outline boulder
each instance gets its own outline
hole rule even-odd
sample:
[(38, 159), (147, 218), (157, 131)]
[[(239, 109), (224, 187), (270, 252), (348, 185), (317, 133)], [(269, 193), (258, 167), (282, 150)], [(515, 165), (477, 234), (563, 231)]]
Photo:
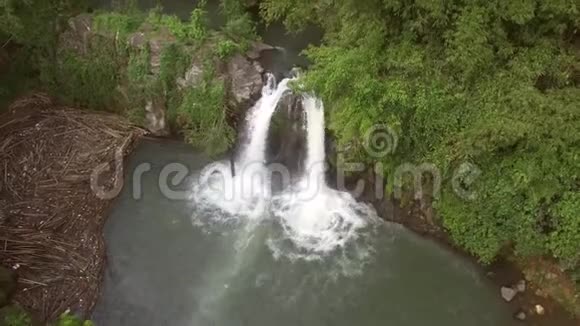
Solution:
[(59, 46), (62, 48), (70, 49), (80, 54), (85, 55), (88, 53), (89, 45), (89, 41), (93, 33), (93, 19), (91, 14), (82, 14), (69, 19), (67, 28), (59, 37)]
[(502, 289), (500, 290), (501, 294), (502, 297), (505, 301), (510, 302), (513, 300), (517, 293), (517, 291), (510, 287), (504, 287), (506, 286), (500, 288)]
[(164, 48), (169, 44), (175, 42), (175, 38), (165, 29), (162, 29), (160, 33), (151, 37), (149, 41), (150, 59), (150, 69), (153, 74), (158, 74), (160, 70), (161, 62), (161, 54)]
[(229, 80), (230, 106), (236, 108), (242, 108), (247, 109), (253, 102), (259, 98), (263, 84), (262, 74), (253, 62), (246, 57), (240, 54), (236, 54), (227, 62), (226, 73), (228, 80)]
[(522, 310), (520, 310), (514, 314), (514, 318), (517, 320), (522, 321), (526, 320), (527, 316), (525, 312)]
[(261, 58), (263, 50), (264, 51), (272, 50), (276, 49), (276, 48), (270, 45), (260, 42), (253, 42), (251, 48), (246, 52), (246, 56), (251, 60), (257, 60)]
[(180, 89), (184, 89), (188, 87), (194, 87), (200, 84), (203, 79), (203, 70), (200, 65), (194, 62), (186, 72), (184, 76), (177, 79), (177, 84)]
[(536, 313), (536, 314), (540, 315), (544, 315), (545, 313), (545, 309), (542, 305), (538, 304), (536, 305), (535, 305), (534, 309)]

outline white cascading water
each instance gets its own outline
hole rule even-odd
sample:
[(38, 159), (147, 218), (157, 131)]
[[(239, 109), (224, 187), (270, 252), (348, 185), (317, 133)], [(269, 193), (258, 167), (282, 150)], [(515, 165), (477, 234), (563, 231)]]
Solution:
[[(270, 121), (278, 103), (288, 88), (289, 79), (284, 79), (276, 87), (273, 77), (269, 75), (267, 84), (263, 88), (262, 97), (248, 113), (247, 121), (249, 140), (243, 146), (235, 163), (235, 176), (232, 177), (229, 163), (219, 162), (211, 164), (202, 171), (200, 181), (193, 191), (194, 204), (197, 212), (194, 217), (194, 223), (200, 225), (222, 224), (232, 222), (260, 221), (264, 217), (275, 218), (275, 224), (281, 226), (282, 232), (274, 233), (268, 237), (267, 243), (276, 258), (282, 256), (310, 260), (319, 259), (337, 250), (342, 249), (359, 237), (359, 230), (376, 219), (376, 213), (367, 205), (359, 203), (348, 193), (336, 191), (327, 186), (325, 179), (325, 135), (323, 103), (318, 98), (308, 95), (303, 96), (302, 102), (306, 118), (307, 144), (307, 153), (305, 161), (305, 171), (296, 184), (290, 185), (280, 193), (273, 196), (271, 192), (270, 173), (265, 163), (267, 138)], [(199, 214), (200, 210), (207, 213)]]
[(267, 136), (271, 118), (281, 98), (289, 89), (288, 85), (289, 79), (283, 79), (277, 86), (274, 75), (268, 74), (266, 83), (262, 90), (262, 98), (249, 110), (246, 120), (248, 140), (246, 144), (241, 144), (240, 152), (234, 164), (235, 176), (232, 176), (230, 162), (221, 161), (208, 165), (200, 174), (200, 179), (193, 191), (193, 200), (198, 209), (217, 210), (227, 215), (222, 218), (227, 219), (234, 216), (258, 217), (264, 214), (268, 200), (271, 196), (271, 191), (269, 175), (265, 166), (265, 156)]
[(280, 100), (285, 92), (289, 89), (288, 85), (289, 79), (283, 79), (277, 86), (274, 75), (268, 74), (266, 84), (262, 90), (262, 97), (250, 111), (246, 118), (248, 125), (249, 142), (242, 147), (239, 159), (239, 165), (242, 167), (258, 163), (264, 164), (265, 160), (266, 142), (271, 119), (274, 112)]
[(311, 182), (317, 182), (320, 187), (325, 187), (326, 183), (324, 179), (325, 165), (325, 137), (324, 114), (324, 110), (322, 101), (314, 97), (308, 95), (303, 97), (303, 106), (306, 113), (307, 123), (307, 153), (305, 165), (307, 173)]
[[(309, 259), (317, 259), (339, 248), (343, 248), (351, 241), (357, 237), (358, 230), (367, 225), (369, 218), (375, 216), (373, 210), (366, 205), (358, 203), (350, 194), (334, 190), (327, 186), (325, 179), (325, 142), (324, 111), (322, 101), (307, 94), (302, 101), (307, 121), (307, 154), (305, 162), (305, 172), (298, 184), (275, 198), (273, 207), (275, 216), (279, 218), (285, 232), (285, 237), (291, 239), (297, 251), (290, 254), (294, 257)], [(278, 248), (271, 241), (270, 245), (276, 254), (282, 254)]]

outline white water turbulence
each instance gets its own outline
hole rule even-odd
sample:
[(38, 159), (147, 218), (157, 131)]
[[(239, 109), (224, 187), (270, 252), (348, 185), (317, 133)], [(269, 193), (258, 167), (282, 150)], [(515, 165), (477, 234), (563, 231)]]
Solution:
[(369, 256), (371, 247), (368, 243), (360, 246), (355, 245), (368, 233), (365, 228), (375, 226), (378, 219), (374, 210), (369, 206), (358, 202), (348, 193), (334, 190), (328, 186), (325, 180), (325, 141), (324, 110), (322, 101), (310, 95), (305, 95), (302, 101), (306, 116), (307, 142), (307, 151), (304, 174), (298, 184), (275, 197), (273, 206), (274, 214), (279, 219), (284, 231), (283, 238), (291, 240), (292, 246), (284, 245), (285, 241), (281, 239), (270, 241), (269, 245), (274, 252), (279, 255), (284, 253), (291, 258), (300, 258), (308, 260), (314, 260), (323, 258), (338, 251), (345, 255), (345, 251), (351, 249), (350, 255), (356, 255), (358, 260)]
[(223, 226), (232, 226), (237, 237), (247, 238), (252, 237), (259, 224), (264, 223), (271, 225), (270, 231), (262, 236), (276, 259), (284, 257), (293, 260), (299, 259), (308, 261), (330, 259), (342, 265), (352, 265), (355, 270), (361, 271), (362, 261), (369, 257), (373, 247), (370, 243), (371, 234), (379, 220), (374, 210), (368, 205), (356, 201), (349, 193), (337, 191), (329, 187), (325, 180), (325, 141), (324, 108), (321, 100), (311, 95), (302, 95), (302, 105), (304, 110), (307, 145), (304, 171), (295, 184), (284, 184), (281, 193), (272, 194), (271, 179), (274, 167), (265, 165), (267, 137), (271, 119), (279, 101), (288, 90), (289, 79), (284, 79), (277, 86), (273, 77), (269, 76), (268, 81), (262, 92), (262, 97), (249, 112), (247, 118), (247, 142), (243, 144), (235, 161), (235, 175), (232, 176), (230, 163), (226, 161), (213, 162), (200, 173), (199, 180), (193, 190), (194, 224), (224, 231)]
[(249, 111), (246, 119), (247, 133), (247, 142), (241, 145), (239, 154), (235, 161), (233, 170), (229, 161), (220, 161), (212, 163), (201, 172), (192, 193), (192, 200), (197, 210), (207, 212), (213, 215), (213, 220), (209, 221), (194, 220), (194, 224), (233, 222), (232, 219), (243, 217), (254, 219), (263, 216), (271, 196), (270, 176), (265, 165), (265, 155), (267, 136), (271, 118), (281, 98), (289, 89), (288, 85), (289, 79), (284, 79), (277, 85), (273, 75), (268, 74), (266, 83), (262, 90), (262, 96)]

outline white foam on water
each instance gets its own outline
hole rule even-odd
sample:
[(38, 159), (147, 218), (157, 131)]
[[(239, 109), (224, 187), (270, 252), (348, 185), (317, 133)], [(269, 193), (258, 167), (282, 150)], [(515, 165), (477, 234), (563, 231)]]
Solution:
[[(271, 195), (270, 176), (265, 165), (265, 153), (268, 130), (272, 116), (281, 98), (289, 89), (288, 85), (289, 79), (284, 79), (277, 86), (273, 75), (269, 74), (265, 85), (262, 90), (262, 98), (250, 109), (246, 118), (248, 139), (247, 143), (241, 145), (239, 157), (235, 160), (235, 176), (232, 176), (231, 162), (225, 161), (214, 162), (201, 171), (193, 189), (191, 198), (197, 214), (193, 216), (194, 224), (233, 222), (232, 219), (247, 218), (254, 219), (263, 217), (267, 209)], [(208, 214), (199, 214), (199, 212), (210, 212), (212, 216), (210, 221), (206, 220)]]
[(356, 201), (350, 194), (332, 189), (325, 183), (325, 141), (324, 110), (322, 101), (310, 95), (303, 96), (302, 102), (305, 112), (307, 136), (307, 154), (305, 160), (305, 171), (299, 182), (275, 195), (271, 193), (270, 173), (265, 165), (267, 134), (272, 116), (282, 96), (288, 89), (288, 79), (283, 79), (277, 87), (271, 75), (262, 92), (262, 97), (249, 112), (247, 118), (249, 141), (243, 144), (239, 155), (235, 161), (236, 174), (232, 178), (230, 162), (225, 161), (215, 162), (207, 166), (200, 174), (200, 181), (194, 188), (193, 202), (195, 207), (194, 224), (201, 226), (229, 225), (235, 228), (247, 228), (249, 220), (253, 226), (264, 218), (272, 218), (276, 229), (265, 239), (275, 258), (285, 257), (293, 259), (315, 260), (331, 256), (344, 257), (348, 251), (349, 259), (362, 260), (369, 256), (371, 248), (368, 244), (356, 246), (366, 234), (363, 230), (374, 224), (378, 219), (375, 212), (370, 206)]
[[(302, 102), (306, 113), (307, 124), (307, 153), (305, 165), (306, 169), (301, 181), (296, 185), (274, 198), (272, 208), (275, 217), (279, 219), (284, 232), (284, 237), (292, 241), (293, 252), (287, 254), (294, 258), (301, 258), (309, 260), (319, 259), (338, 250), (345, 250), (348, 245), (354, 242), (362, 236), (361, 230), (371, 224), (378, 219), (374, 210), (366, 204), (358, 203), (349, 193), (337, 191), (328, 187), (325, 181), (325, 144), (324, 111), (322, 102), (313, 96), (305, 95)], [(282, 253), (279, 246), (280, 241), (270, 241), (269, 246), (279, 257)]]

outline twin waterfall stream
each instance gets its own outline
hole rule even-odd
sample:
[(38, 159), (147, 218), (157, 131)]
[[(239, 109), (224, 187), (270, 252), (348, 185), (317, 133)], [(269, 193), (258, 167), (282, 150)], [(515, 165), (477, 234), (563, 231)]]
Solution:
[[(229, 162), (222, 161), (211, 164), (204, 170), (192, 194), (192, 200), (196, 209), (193, 223), (202, 224), (206, 222), (198, 218), (209, 216), (199, 211), (213, 211), (218, 213), (211, 216), (213, 226), (222, 222), (229, 223), (235, 220), (252, 220), (255, 227), (262, 218), (272, 218), (282, 225), (286, 237), (298, 251), (286, 252), (269, 244), (276, 255), (287, 253), (295, 257), (310, 259), (317, 259), (326, 253), (345, 247), (349, 241), (357, 236), (357, 230), (378, 219), (373, 210), (365, 204), (358, 203), (347, 193), (334, 190), (327, 186), (325, 178), (325, 150), (324, 109), (321, 101), (310, 95), (302, 95), (301, 100), (306, 122), (305, 127), (307, 144), (304, 168), (296, 183), (292, 181), (291, 172), (287, 167), (280, 164), (266, 164), (267, 137), (272, 117), (281, 99), (290, 92), (288, 84), (292, 79), (284, 79), (277, 85), (272, 75), (268, 74), (266, 84), (262, 91), (262, 97), (248, 113), (246, 131), (248, 138), (242, 145), (236, 159)], [(277, 188), (283, 189), (278, 193), (273, 192), (273, 180), (276, 175), (281, 178), (275, 179), (280, 183)], [(233, 168), (228, 164), (234, 164)]]
[[(349, 194), (329, 187), (325, 179), (325, 149), (324, 110), (322, 102), (314, 96), (293, 94), (288, 84), (299, 80), (285, 79), (277, 82), (269, 75), (261, 99), (248, 111), (244, 132), (234, 158), (211, 162), (201, 153), (182, 143), (156, 140), (144, 141), (135, 151), (128, 164), (128, 171), (135, 171), (144, 162), (152, 168), (138, 180), (144, 190), (142, 199), (133, 198), (133, 188), (125, 186), (112, 211), (105, 228), (108, 262), (103, 292), (92, 317), (97, 325), (112, 326), (273, 326), (376, 326), (390, 325), (397, 326), (512, 326), (511, 315), (491, 285), (475, 266), (432, 242), (414, 234), (398, 225), (383, 221), (371, 206), (357, 201)], [(289, 95), (299, 96), (304, 122), (296, 131), (305, 134), (305, 155), (294, 155), (301, 162), (297, 171), (282, 164), (269, 162), (269, 131), (277, 107)], [(164, 167), (177, 163), (189, 167), (189, 178), (175, 186), (189, 195), (179, 200), (168, 198), (162, 191), (160, 176)]]

